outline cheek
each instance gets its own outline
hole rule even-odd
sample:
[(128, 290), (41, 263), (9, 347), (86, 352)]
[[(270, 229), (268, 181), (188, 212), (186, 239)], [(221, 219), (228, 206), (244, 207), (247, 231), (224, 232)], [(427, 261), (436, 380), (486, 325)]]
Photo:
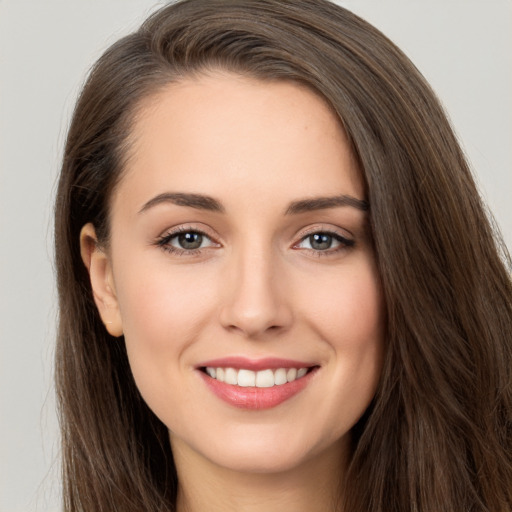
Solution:
[[(128, 264), (126, 272), (120, 271), (116, 277), (116, 288), (125, 334), (129, 336), (133, 333), (141, 343), (171, 346), (190, 337), (186, 333), (192, 333), (200, 324), (200, 312), (210, 308), (212, 292), (207, 285), (211, 281), (207, 279), (201, 281), (201, 287), (192, 272), (170, 267), (164, 263), (157, 265), (146, 265), (147, 269), (142, 271), (137, 270), (145, 266), (136, 263)], [(118, 289), (117, 282), (121, 284)]]
[(196, 282), (190, 279), (190, 273), (181, 272), (175, 268), (171, 273), (168, 265), (154, 265), (144, 271), (133, 271), (144, 267), (133, 262), (125, 266), (129, 271), (119, 270), (116, 276), (119, 285), (116, 289), (123, 326), (125, 341), (131, 368), (137, 385), (144, 397), (146, 389), (159, 389), (160, 383), (172, 381), (184, 359), (180, 356), (197, 336), (212, 308), (214, 294), (207, 288), (203, 287), (199, 290)]
[[(381, 373), (385, 346), (384, 337), (385, 315), (380, 281), (373, 264), (367, 262), (356, 270), (339, 276), (333, 281), (340, 284), (328, 287), (327, 293), (317, 293), (309, 300), (310, 308), (310, 321), (323, 341), (329, 348), (328, 369), (332, 383), (337, 391), (327, 397), (322, 405), (325, 415), (331, 417), (333, 432), (350, 428), (364, 412), (375, 394)], [(338, 416), (329, 416), (329, 411), (341, 411), (342, 422)]]
[(315, 285), (308, 289), (317, 291), (309, 294), (305, 306), (309, 312), (309, 316), (321, 332), (322, 336), (334, 349), (353, 350), (363, 352), (372, 346), (382, 346), (381, 340), (384, 328), (384, 311), (382, 294), (379, 277), (372, 261), (363, 260), (360, 264), (348, 271), (341, 271), (335, 275), (330, 274), (325, 277), (323, 287), (318, 279)]

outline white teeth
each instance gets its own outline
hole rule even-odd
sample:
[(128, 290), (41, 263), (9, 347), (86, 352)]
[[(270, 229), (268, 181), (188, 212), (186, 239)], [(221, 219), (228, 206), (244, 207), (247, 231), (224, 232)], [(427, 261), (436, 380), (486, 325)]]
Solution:
[(237, 372), (235, 369), (231, 368), (226, 368), (225, 371), (224, 381), (228, 384), (234, 385), (238, 384), (237, 376)]
[(256, 376), (255, 372), (249, 370), (243, 369), (242, 369), (238, 371), (238, 385), (242, 387), (253, 387), (255, 386)]
[(287, 373), (286, 369), (283, 368), (279, 368), (281, 369), (276, 370), (274, 374), (275, 385), (281, 385), (286, 383), (287, 381)]
[(297, 369), (293, 368), (289, 368), (287, 372), (287, 382), (291, 382), (295, 380), (297, 377)]
[(280, 385), (288, 383), (305, 376), (308, 372), (308, 368), (280, 368), (275, 370), (267, 369), (256, 372), (245, 369), (238, 370), (234, 368), (212, 367), (206, 367), (206, 372), (210, 377), (222, 382), (232, 385), (237, 385), (243, 387), (253, 387), (266, 388)]
[(256, 387), (261, 387), (259, 388), (268, 387), (273, 387), (275, 379), (274, 378), (274, 373), (272, 370), (268, 369), (269, 370), (258, 371), (256, 374)]
[(297, 378), (300, 378), (306, 375), (307, 371), (307, 369), (305, 368), (299, 368), (297, 372)]

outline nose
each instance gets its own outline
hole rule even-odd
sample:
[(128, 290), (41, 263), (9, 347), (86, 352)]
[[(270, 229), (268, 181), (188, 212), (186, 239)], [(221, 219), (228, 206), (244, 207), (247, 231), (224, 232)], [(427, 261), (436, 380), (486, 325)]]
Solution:
[(257, 338), (272, 332), (280, 332), (286, 330), (292, 323), (291, 297), (287, 294), (284, 276), (270, 253), (264, 254), (260, 251), (256, 252), (248, 252), (234, 256), (226, 271), (227, 275), (223, 283), (224, 291), (220, 314), (220, 321), (223, 327), (229, 330), (238, 332), (248, 338)]

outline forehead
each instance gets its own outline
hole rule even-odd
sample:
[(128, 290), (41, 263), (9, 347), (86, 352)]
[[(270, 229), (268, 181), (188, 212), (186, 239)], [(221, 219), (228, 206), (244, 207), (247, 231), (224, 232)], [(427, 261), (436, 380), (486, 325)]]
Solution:
[(276, 199), (280, 190), (286, 196), (291, 194), (302, 197), (348, 193), (360, 198), (364, 196), (362, 179), (341, 124), (324, 99), (304, 86), (289, 81), (262, 81), (234, 74), (218, 73), (189, 78), (173, 83), (141, 103), (132, 127), (130, 156), (119, 189), (130, 189), (138, 192), (132, 198), (140, 204), (151, 195), (172, 189), (221, 197), (228, 190), (232, 198), (246, 189), (252, 190), (253, 194), (271, 194)]

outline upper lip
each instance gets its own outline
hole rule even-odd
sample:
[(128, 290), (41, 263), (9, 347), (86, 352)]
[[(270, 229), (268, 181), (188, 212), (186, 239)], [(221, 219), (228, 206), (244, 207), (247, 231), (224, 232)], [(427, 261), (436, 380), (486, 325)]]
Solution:
[(313, 363), (294, 360), (270, 357), (255, 359), (251, 359), (240, 356), (232, 357), (227, 357), (210, 360), (200, 363), (197, 368), (214, 367), (243, 369), (255, 371), (268, 369), (289, 368), (308, 368), (317, 365)]

